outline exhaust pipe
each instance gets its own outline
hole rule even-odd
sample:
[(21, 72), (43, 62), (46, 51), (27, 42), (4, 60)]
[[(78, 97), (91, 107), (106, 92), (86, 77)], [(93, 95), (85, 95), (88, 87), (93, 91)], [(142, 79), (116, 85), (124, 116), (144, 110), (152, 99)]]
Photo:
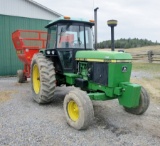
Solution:
[(95, 33), (95, 50), (97, 50), (97, 11), (99, 8), (98, 7), (94, 9), (94, 15), (95, 27), (95, 31), (94, 29)]

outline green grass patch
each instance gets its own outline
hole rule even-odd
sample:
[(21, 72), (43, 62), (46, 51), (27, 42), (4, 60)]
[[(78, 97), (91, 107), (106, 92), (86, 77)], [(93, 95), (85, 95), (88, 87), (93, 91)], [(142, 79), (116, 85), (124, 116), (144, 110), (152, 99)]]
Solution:
[(145, 71), (146, 73), (146, 71), (150, 73), (154, 73), (155, 74), (156, 72), (157, 75), (160, 74), (160, 64), (152, 63), (133, 63), (132, 69), (134, 70), (132, 71)]
[(160, 76), (156, 76), (155, 78), (159, 80), (160, 80)]

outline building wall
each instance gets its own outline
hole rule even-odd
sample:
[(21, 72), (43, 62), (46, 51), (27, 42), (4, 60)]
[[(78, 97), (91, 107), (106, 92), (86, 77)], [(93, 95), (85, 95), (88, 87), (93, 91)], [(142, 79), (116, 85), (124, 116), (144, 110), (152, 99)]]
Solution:
[[(34, 19), (30, 18), (20, 17), (4, 15), (0, 15), (0, 76), (9, 75), (15, 75), (17, 71), (17, 69), (23, 69), (23, 65), (18, 58), (12, 42), (11, 36), (12, 32), (13, 32), (18, 29), (38, 30), (47, 30), (43, 27), (48, 24), (49, 20)], [(16, 1), (14, 0), (9, 0), (12, 1)]]
[(43, 6), (41, 7), (33, 3), (28, 0), (0, 0), (0, 14), (8, 15), (13, 16), (18, 16), (30, 18), (43, 19), (48, 20), (52, 20), (60, 16), (61, 15), (56, 15), (59, 13), (52, 13), (51, 11), (47, 11), (47, 8), (43, 7)]

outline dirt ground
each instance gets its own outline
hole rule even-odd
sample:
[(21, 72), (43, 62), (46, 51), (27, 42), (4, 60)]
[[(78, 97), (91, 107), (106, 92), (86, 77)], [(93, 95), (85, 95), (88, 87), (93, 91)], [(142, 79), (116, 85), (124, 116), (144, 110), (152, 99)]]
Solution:
[[(52, 145), (61, 146), (66, 145), (73, 146), (77, 146), (81, 145), (88, 146), (100, 146), (98, 145), (107, 146), (156, 146), (160, 145), (160, 103), (155, 101), (153, 97), (155, 96), (151, 94), (151, 102), (149, 108), (144, 115), (138, 116), (127, 113), (124, 110), (119, 104), (117, 100), (105, 101), (93, 101), (95, 117), (93, 122), (87, 130), (78, 131), (69, 126), (66, 122), (63, 109), (63, 100), (65, 95), (70, 89), (65, 87), (57, 88), (55, 95), (56, 99), (53, 103), (45, 105), (40, 105), (33, 101), (30, 86), (30, 80), (26, 83), (20, 84), (17, 83), (16, 78), (0, 78), (0, 145), (3, 146), (31, 145), (36, 146), (42, 145), (46, 146), (54, 146)], [(155, 88), (149, 85), (147, 80), (142, 81), (141, 73), (135, 71), (132, 75), (132, 80), (136, 82), (142, 83), (146, 88), (155, 90)], [(155, 97), (159, 97), (156, 90), (156, 95)]]
[(8, 100), (10, 100), (11, 96), (11, 94), (13, 94), (17, 92), (15, 91), (9, 91), (5, 90), (7, 91), (0, 91), (0, 102), (4, 102)]

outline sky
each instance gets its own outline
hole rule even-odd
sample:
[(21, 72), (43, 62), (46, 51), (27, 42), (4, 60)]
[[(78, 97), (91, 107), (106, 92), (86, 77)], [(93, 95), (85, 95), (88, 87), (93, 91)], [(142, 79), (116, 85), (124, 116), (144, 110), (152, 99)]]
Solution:
[(89, 20), (94, 19), (94, 8), (99, 7), (97, 15), (98, 17), (98, 42), (106, 40), (109, 40), (111, 36), (110, 33), (110, 29), (107, 25), (107, 21), (113, 19), (117, 20), (118, 24), (115, 28), (115, 39), (126, 38), (126, 39), (131, 38), (147, 39), (156, 42), (156, 41), (160, 42), (160, 0), (33, 0), (65, 16), (67, 16), (79, 18), (84, 18)]

